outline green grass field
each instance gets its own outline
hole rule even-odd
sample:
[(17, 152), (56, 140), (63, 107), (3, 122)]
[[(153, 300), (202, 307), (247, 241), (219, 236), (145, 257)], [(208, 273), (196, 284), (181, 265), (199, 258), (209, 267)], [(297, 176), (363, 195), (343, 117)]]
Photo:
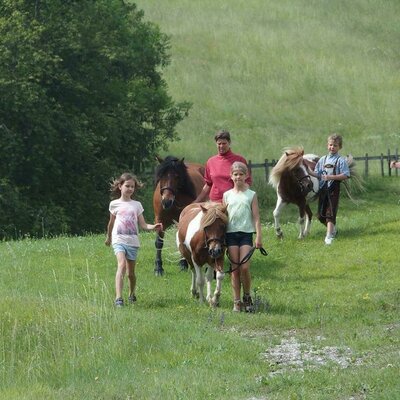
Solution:
[[(116, 258), (104, 244), (104, 235), (0, 242), (0, 398), (10, 400), (62, 399), (119, 400), (149, 399), (310, 400), (392, 400), (399, 397), (400, 289), (398, 253), (400, 197), (399, 177), (368, 179), (366, 193), (359, 193), (357, 205), (342, 197), (338, 216), (339, 236), (331, 247), (324, 246), (324, 226), (314, 221), (309, 238), (298, 241), (297, 210), (289, 205), (282, 218), (285, 240), (279, 241), (273, 236), (272, 217), (275, 195), (262, 178), (256, 177), (255, 187), (259, 195), (267, 258), (256, 252), (252, 259), (253, 294), (257, 301), (257, 314), (233, 313), (229, 275), (225, 278), (220, 308), (213, 310), (190, 297), (190, 275), (179, 271), (173, 228), (167, 234), (164, 249), (164, 277), (154, 277), (154, 233), (141, 233), (142, 246), (137, 267), (138, 303), (118, 310), (113, 307)], [(177, 127), (181, 140), (171, 144), (167, 152), (201, 163), (215, 152), (214, 131), (224, 127), (233, 133), (233, 150), (256, 162), (279, 157), (284, 146), (304, 145), (306, 152), (325, 153), (326, 137), (332, 130), (344, 135), (344, 153), (377, 155), (398, 147), (400, 135), (400, 77), (398, 57), (400, 3), (396, 1), (297, 0), (169, 1), (141, 0), (136, 2), (145, 12), (145, 18), (159, 24), (161, 30), (171, 36), (171, 64), (164, 73), (172, 96), (176, 101), (189, 100), (194, 104), (188, 118)], [(141, 196), (149, 222), (152, 214), (149, 191)]]
[(252, 258), (253, 294), (257, 301), (257, 314), (233, 313), (229, 277), (225, 277), (220, 308), (213, 310), (190, 297), (190, 274), (178, 270), (173, 228), (167, 233), (164, 254), (165, 276), (153, 276), (154, 234), (143, 233), (137, 269), (138, 283), (137, 304), (119, 309), (113, 307), (115, 262), (111, 249), (106, 247), (102, 235), (83, 237), (63, 237), (39, 240), (30, 239), (0, 243), (0, 292), (0, 398), (11, 400), (32, 399), (220, 399), (391, 399), (395, 399), (400, 389), (398, 374), (400, 366), (400, 281), (398, 272), (399, 188), (397, 177), (370, 182), (366, 193), (357, 206), (346, 199), (342, 200), (338, 223), (340, 233), (334, 244), (328, 247), (323, 244), (324, 230), (322, 225), (315, 221), (310, 237), (299, 242), (295, 211), (289, 207), (283, 227), (285, 237), (283, 241), (275, 239), (271, 222), (271, 209), (263, 209), (264, 244), (270, 255), (263, 257), (257, 252)]
[(400, 72), (398, 66), (398, 43), (400, 39), (400, 25), (397, 17), (400, 12), (400, 4), (397, 0), (380, 1), (358, 0), (353, 1), (339, 0), (312, 1), (308, 0), (236, 0), (232, 1), (206, 0), (199, 2), (184, 0), (140, 0), (135, 3), (145, 12), (145, 18), (158, 24), (163, 32), (171, 36), (171, 64), (164, 73), (173, 99), (193, 102), (189, 117), (177, 127), (181, 141), (171, 144), (168, 152), (196, 162), (204, 162), (215, 150), (213, 136), (216, 130), (223, 128), (230, 130), (233, 136), (233, 148), (255, 163), (279, 157), (283, 147), (302, 144), (307, 152), (321, 154), (326, 153), (326, 138), (333, 130), (344, 136), (344, 153), (362, 157), (367, 151), (370, 155), (378, 155), (390, 148), (394, 151), (399, 144), (400, 132)]

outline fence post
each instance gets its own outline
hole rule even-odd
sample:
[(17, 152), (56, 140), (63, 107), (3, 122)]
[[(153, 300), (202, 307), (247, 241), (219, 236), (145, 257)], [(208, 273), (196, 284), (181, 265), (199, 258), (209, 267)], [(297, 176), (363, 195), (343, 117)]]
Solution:
[(265, 159), (264, 163), (265, 175), (266, 182), (268, 182), (269, 176), (269, 170), (268, 159)]
[(368, 162), (368, 153), (366, 153), (365, 156), (365, 177), (368, 177), (368, 165), (369, 167)]
[(251, 176), (252, 170), (252, 161), (250, 160), (248, 160), (248, 167), (249, 173)]
[(388, 149), (387, 152), (387, 160), (388, 172), (390, 178), (391, 175), (391, 171), (390, 164), (391, 160), (390, 153), (390, 149)]
[(380, 160), (381, 168), (381, 175), (383, 178), (384, 174), (384, 156), (382, 152), (381, 154)]

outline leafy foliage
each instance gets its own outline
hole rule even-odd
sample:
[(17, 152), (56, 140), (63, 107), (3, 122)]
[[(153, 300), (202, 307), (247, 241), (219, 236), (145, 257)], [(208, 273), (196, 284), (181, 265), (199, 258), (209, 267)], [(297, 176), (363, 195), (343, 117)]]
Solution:
[(128, 168), (139, 172), (160, 147), (165, 147), (167, 141), (175, 140), (175, 126), (188, 113), (189, 103), (175, 104), (169, 95), (160, 71), (169, 63), (169, 38), (154, 25), (143, 21), (143, 13), (135, 7), (120, 0), (46, 0), (3, 0), (0, 9), (0, 167), (0, 227), (0, 238), (24, 234), (43, 235), (65, 232), (74, 233), (104, 229), (108, 203), (107, 182), (113, 174), (119, 174)]

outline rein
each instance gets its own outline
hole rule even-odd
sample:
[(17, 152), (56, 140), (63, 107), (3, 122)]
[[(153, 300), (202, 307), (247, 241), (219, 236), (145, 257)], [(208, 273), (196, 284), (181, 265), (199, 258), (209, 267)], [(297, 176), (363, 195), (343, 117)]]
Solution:
[[(227, 257), (230, 262), (230, 266), (229, 270), (223, 272), (227, 273), (231, 273), (238, 269), (242, 265), (248, 261), (252, 256), (257, 248), (254, 245), (250, 250), (243, 258), (243, 259), (238, 262), (240, 263), (233, 262), (229, 256), (229, 254), (227, 251)], [(268, 252), (262, 247), (258, 249), (260, 250), (260, 252), (263, 256), (267, 256), (268, 254)], [(234, 268), (232, 268), (232, 264), (234, 264), (237, 266)]]

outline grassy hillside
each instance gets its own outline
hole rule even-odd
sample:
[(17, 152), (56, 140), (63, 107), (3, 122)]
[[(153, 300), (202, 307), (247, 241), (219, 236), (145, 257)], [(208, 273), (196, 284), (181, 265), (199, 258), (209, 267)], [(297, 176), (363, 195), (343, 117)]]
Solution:
[(400, 40), (400, 3), (396, 0), (379, 1), (361, 0), (348, 1), (344, 0), (281, 0), (204, 0), (200, 2), (188, 0), (139, 0), (135, 2), (145, 13), (145, 18), (158, 24), (163, 32), (171, 35), (171, 49), (172, 63), (164, 73), (174, 100), (188, 100), (194, 103), (190, 115), (178, 128), (181, 141), (171, 144), (168, 152), (196, 161), (203, 162), (216, 151), (212, 138), (216, 129), (225, 128), (233, 133), (233, 148), (255, 162), (278, 157), (283, 147), (302, 144), (307, 152), (324, 153), (327, 134), (334, 131), (344, 135), (344, 152), (356, 155), (379, 153), (398, 147), (400, 135), (400, 77), (398, 44)]

